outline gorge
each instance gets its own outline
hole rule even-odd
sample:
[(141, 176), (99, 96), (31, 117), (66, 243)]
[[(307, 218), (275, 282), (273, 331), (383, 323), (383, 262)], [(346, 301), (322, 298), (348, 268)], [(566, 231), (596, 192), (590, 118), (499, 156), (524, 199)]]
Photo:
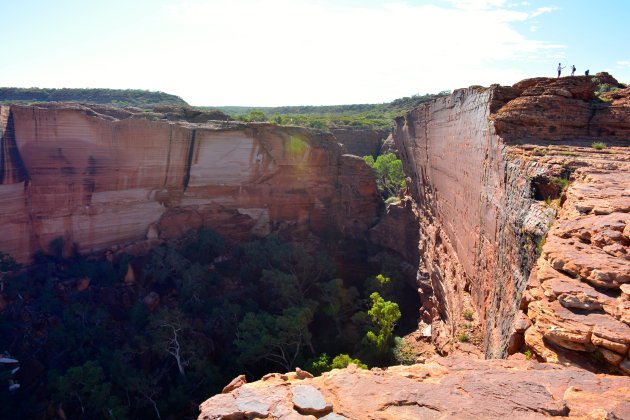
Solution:
[[(26, 264), (61, 236), (63, 253), (145, 255), (148, 250), (193, 230), (212, 228), (234, 244), (277, 233), (308, 248), (322, 246), (324, 236), (376, 246), (400, 257), (421, 297), (420, 322), (443, 358), (412, 365), (365, 371), (350, 367), (311, 378), (301, 373), (275, 374), (208, 399), (201, 405), (199, 418), (372, 418), (499, 417), (516, 413), (533, 418), (553, 415), (589, 418), (624, 418), (630, 416), (630, 355), (630, 90), (603, 72), (595, 77), (531, 78), (511, 86), (469, 87), (424, 104), (397, 119), (392, 136), (407, 177), (407, 188), (399, 201), (383, 209), (370, 168), (338, 143), (347, 132), (327, 133), (302, 128), (230, 121), (170, 119), (168, 112), (139, 112), (92, 105), (4, 105), (0, 107), (1, 158), (0, 163), (0, 250)], [(472, 328), (479, 332), (481, 352), (490, 359), (533, 359), (529, 360), (478, 360), (472, 355), (449, 355), (466, 349), (459, 337)], [(142, 277), (132, 263), (122, 265), (118, 282), (132, 286)], [(21, 299), (4, 292), (2, 311), (9, 312)], [(308, 402), (325, 400), (322, 408), (295, 401), (300, 392), (308, 394)], [(603, 84), (619, 88), (606, 93), (597, 91)], [(170, 299), (168, 293), (159, 293), (158, 306)]]

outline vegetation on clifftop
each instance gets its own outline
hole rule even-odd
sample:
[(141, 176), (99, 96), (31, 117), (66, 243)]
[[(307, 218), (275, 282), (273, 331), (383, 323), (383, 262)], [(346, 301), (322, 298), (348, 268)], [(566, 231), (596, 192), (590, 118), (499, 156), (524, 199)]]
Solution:
[(122, 107), (131, 106), (141, 108), (150, 109), (156, 106), (170, 105), (177, 106), (189, 106), (184, 100), (177, 96), (161, 92), (132, 89), (127, 90), (98, 88), (91, 89), (67, 88), (56, 89), (50, 88), (28, 88), (0, 87), (0, 103), (21, 103), (26, 104), (40, 102), (73, 102), (90, 103)]
[(198, 107), (204, 109), (218, 109), (228, 114), (233, 118), (243, 121), (266, 121), (282, 125), (295, 125), (324, 130), (339, 128), (391, 128), (395, 118), (425, 102), (450, 94), (450, 91), (443, 91), (437, 94), (416, 95), (400, 98), (388, 103), (374, 104), (333, 105), (329, 106), (298, 106), (264, 107), (231, 106), (215, 107)]

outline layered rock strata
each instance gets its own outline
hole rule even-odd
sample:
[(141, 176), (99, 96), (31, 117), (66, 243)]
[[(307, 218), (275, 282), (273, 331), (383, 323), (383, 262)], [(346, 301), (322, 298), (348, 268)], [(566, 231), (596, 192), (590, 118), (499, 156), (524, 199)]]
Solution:
[[(598, 74), (596, 78), (581, 77), (528, 79), (511, 87), (470, 88), (455, 91), (451, 96), (422, 105), (397, 121), (394, 137), (417, 205), (419, 225), (419, 253), (423, 262), (418, 278), (424, 303), (424, 319), (434, 324), (433, 335), (449, 336), (452, 345), (463, 317), (464, 304), (469, 293), (483, 332), (486, 356), (503, 357), (519, 348), (524, 338), (545, 360), (558, 360), (545, 350), (557, 346), (613, 361), (623, 368), (630, 336), (627, 323), (627, 306), (623, 289), (629, 280), (627, 218), (630, 206), (630, 173), (628, 165), (628, 146), (630, 142), (630, 111), (627, 88), (596, 98), (595, 91), (604, 83), (614, 87), (618, 83), (608, 74)], [(604, 142), (608, 147), (601, 153), (591, 147), (594, 142)], [(521, 308), (530, 316), (524, 319), (517, 313)], [(524, 302), (521, 298), (526, 286), (529, 290)], [(534, 270), (534, 265), (542, 249), (542, 257)]]
[(42, 106), (0, 106), (1, 161), (0, 170), (0, 251), (11, 254), (20, 261), (27, 261), (35, 251), (45, 250), (53, 239), (62, 236), (69, 248), (75, 242), (81, 252), (92, 252), (143, 239), (172, 237), (193, 228), (212, 227), (233, 241), (280, 230), (301, 237), (331, 228), (351, 237), (365, 237), (378, 212), (378, 197), (370, 168), (360, 159), (344, 153), (334, 137), (300, 128), (279, 127), (268, 124), (242, 124), (207, 120), (204, 115), (188, 115), (196, 124), (185, 121), (187, 113), (139, 113), (93, 106), (46, 105)]
[(336, 369), (319, 377), (300, 379), (295, 373), (267, 375), (261, 380), (215, 396), (201, 404), (199, 420), (243, 418), (323, 419), (389, 419), (393, 420), (446, 418), (469, 419), (527, 418), (534, 419), (555, 416), (596, 419), (630, 418), (630, 378), (594, 374), (584, 370), (526, 361), (478, 360), (463, 357), (435, 358), (425, 364), (368, 370), (358, 369), (353, 365), (345, 369)]
[(541, 256), (532, 272), (522, 307), (533, 322), (533, 326), (525, 331), (525, 343), (546, 361), (564, 361), (576, 358), (566, 350), (578, 351), (578, 355), (593, 356), (618, 368), (626, 374), (630, 374), (630, 361), (627, 354), (630, 344), (630, 300), (629, 294), (630, 270), (630, 150), (626, 147), (609, 147), (600, 151), (591, 148), (545, 147), (545, 156), (538, 159), (544, 163), (572, 169), (571, 182), (563, 196), (557, 219), (546, 237)]

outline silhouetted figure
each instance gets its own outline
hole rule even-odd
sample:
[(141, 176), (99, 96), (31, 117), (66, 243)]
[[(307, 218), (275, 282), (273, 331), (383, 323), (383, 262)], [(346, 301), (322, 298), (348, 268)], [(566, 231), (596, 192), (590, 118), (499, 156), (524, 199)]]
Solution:
[(561, 66), (561, 63), (559, 63), (557, 69), (558, 76), (557, 77), (559, 78), (561, 74), (562, 68), (563, 70), (566, 66), (565, 67)]
[(571, 76), (574, 76), (574, 74), (576, 70), (576, 69), (575, 65), (572, 65), (571, 68), (572, 72), (571, 70)]
[(585, 72), (585, 76), (588, 76), (589, 74), (589, 70), (588, 68)]

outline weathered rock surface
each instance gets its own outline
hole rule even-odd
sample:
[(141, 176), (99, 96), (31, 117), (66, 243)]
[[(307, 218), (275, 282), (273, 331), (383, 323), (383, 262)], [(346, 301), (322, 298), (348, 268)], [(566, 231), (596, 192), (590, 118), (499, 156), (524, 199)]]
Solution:
[(395, 251), (403, 257), (408, 262), (413, 264), (417, 267), (419, 260), (418, 249), (419, 233), (417, 221), (417, 211), (414, 200), (407, 196), (399, 202), (388, 205), (384, 213), (381, 217), (377, 225), (369, 230), (370, 240), (374, 243)]
[[(211, 227), (235, 241), (279, 230), (299, 237), (331, 227), (347, 233), (365, 237), (377, 214), (379, 201), (370, 169), (359, 158), (346, 156), (334, 137), (299, 128), (279, 127), (268, 124), (242, 124), (226, 122), (207, 122), (208, 115), (175, 112), (135, 114), (131, 111), (76, 105), (48, 105), (44, 106), (1, 106), (0, 111), (1, 158), (0, 173), (0, 250), (26, 262), (35, 251), (47, 248), (50, 241), (61, 236), (69, 248), (75, 242), (82, 252), (92, 252), (147, 238), (166, 238), (178, 235), (191, 228)], [(194, 125), (185, 120), (205, 122)]]
[(630, 344), (630, 305), (623, 292), (630, 282), (630, 241), (623, 232), (630, 223), (630, 152), (628, 148), (611, 147), (601, 151), (590, 148), (573, 148), (574, 157), (563, 155), (561, 149), (549, 149), (545, 159), (566, 167), (575, 168), (571, 176), (572, 182), (566, 192), (556, 221), (550, 230), (535, 269), (532, 273), (525, 297), (527, 313), (534, 323), (526, 338), (527, 343), (542, 358), (549, 361), (563, 361), (571, 357), (565, 350), (572, 350), (604, 360), (617, 368), (627, 357)]
[[(407, 174), (412, 179), (408, 184), (417, 208), (421, 264), (418, 277), (423, 303), (423, 320), (434, 323), (433, 334), (444, 348), (454, 344), (462, 318), (465, 296), (469, 292), (483, 331), (486, 356), (502, 357), (519, 349), (524, 340), (542, 359), (577, 363), (576, 354), (607, 362), (624, 372), (630, 338), (628, 298), (620, 291), (630, 280), (628, 225), (630, 210), (630, 93), (626, 88), (601, 95), (607, 102), (598, 101), (594, 92), (601, 83), (618, 84), (610, 75), (603, 73), (590, 77), (543, 78), (524, 80), (511, 87), (470, 88), (455, 91), (451, 96), (427, 103), (399, 119), (393, 136)], [(519, 309), (528, 314), (533, 326), (522, 331), (517, 315)], [(602, 151), (590, 147), (593, 142), (603, 142), (608, 146)], [(559, 356), (558, 349), (569, 352)]]
[(375, 157), (378, 155), (384, 141), (390, 133), (390, 130), (382, 129), (347, 128), (337, 128), (330, 131), (344, 147), (347, 153), (362, 157), (369, 155)]
[[(375, 369), (368, 371), (351, 366), (345, 369), (337, 369), (315, 378), (300, 381), (283, 378), (278, 375), (267, 380), (247, 384), (229, 394), (219, 394), (201, 404), (199, 420), (242, 418), (255, 413), (263, 418), (307, 418), (301, 402), (296, 404), (296, 398), (301, 401), (303, 389), (313, 394), (318, 407), (330, 407), (313, 413), (321, 418), (376, 419), (418, 419), (449, 418), (468, 419), (491, 418), (545, 418), (551, 416), (564, 416), (578, 418), (628, 418), (630, 414), (630, 378), (594, 374), (584, 370), (521, 360), (477, 360), (466, 357), (434, 358), (425, 364), (392, 367), (386, 370)], [(327, 417), (322, 417), (322, 412), (333, 409)]]

